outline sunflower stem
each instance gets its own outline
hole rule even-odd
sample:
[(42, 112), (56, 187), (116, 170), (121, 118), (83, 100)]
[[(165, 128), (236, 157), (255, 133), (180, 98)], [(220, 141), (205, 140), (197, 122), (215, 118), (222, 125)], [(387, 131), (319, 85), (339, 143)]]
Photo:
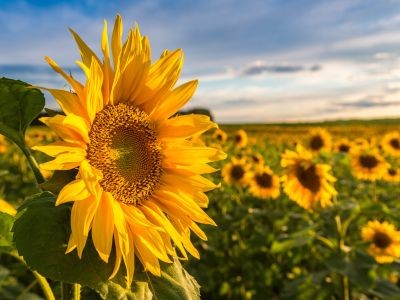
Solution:
[(45, 181), (43, 175), (42, 175), (38, 164), (36, 160), (29, 149), (26, 147), (20, 147), (20, 148), (24, 154), (27, 159), (30, 166), (34, 174), (37, 184), (39, 185)]
[(81, 285), (76, 283), (74, 284), (73, 285), (73, 300), (80, 300), (81, 286)]
[[(345, 237), (348, 226), (343, 226), (341, 220), (340, 215), (336, 215), (335, 217), (335, 221), (337, 229), (338, 237), (338, 252), (341, 254), (345, 254), (346, 256), (345, 245)], [(341, 282), (343, 294), (343, 300), (350, 300), (350, 291), (349, 280), (348, 276), (344, 275), (340, 275), (341, 277)]]
[[(51, 288), (46, 278), (40, 274), (36, 271), (32, 271), (33, 275), (35, 276), (36, 280), (39, 284), (40, 285), (46, 300), (55, 300), (55, 297)], [(24, 259), (16, 253), (8, 253), (8, 254), (16, 259), (21, 262), (29, 269), (29, 268)]]
[(45, 277), (44, 277), (37, 272), (36, 271), (32, 271), (34, 276), (36, 277), (37, 281), (41, 287), (44, 294), (46, 300), (55, 300), (55, 298), (52, 290), (48, 282)]

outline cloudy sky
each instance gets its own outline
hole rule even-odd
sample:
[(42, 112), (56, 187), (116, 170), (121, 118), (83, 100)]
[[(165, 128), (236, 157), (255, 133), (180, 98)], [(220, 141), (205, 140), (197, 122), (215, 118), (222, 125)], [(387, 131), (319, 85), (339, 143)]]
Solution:
[[(297, 1), (264, 0), (256, 1), (230, 0), (196, 0), (97, 1), (93, 0), (53, 1), (14, 1), (0, 0), (0, 75), (24, 80), (33, 84), (61, 87), (66, 85), (59, 77), (54, 75), (43, 59), (46, 54), (77, 76), (81, 76), (74, 62), (79, 56), (67, 27), (71, 27), (80, 34), (89, 45), (99, 53), (100, 37), (104, 18), (112, 25), (116, 13), (122, 14), (125, 29), (137, 22), (143, 34), (149, 36), (154, 59), (165, 49), (184, 48), (185, 60), (182, 81), (198, 78), (200, 83), (197, 93), (187, 108), (200, 106), (210, 108), (218, 122), (225, 123), (296, 121), (400, 116), (400, 1), (393, 0)], [(48, 98), (48, 106), (55, 107), (54, 102)]]

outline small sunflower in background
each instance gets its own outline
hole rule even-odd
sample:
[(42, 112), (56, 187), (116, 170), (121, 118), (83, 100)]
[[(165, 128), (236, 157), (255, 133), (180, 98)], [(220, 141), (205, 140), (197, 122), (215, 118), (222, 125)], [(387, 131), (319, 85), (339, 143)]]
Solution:
[(280, 194), (280, 181), (278, 176), (274, 174), (274, 172), (267, 166), (260, 166), (254, 171), (249, 174), (249, 190), (252, 195), (259, 198), (264, 199), (276, 199)]
[(361, 230), (361, 234), (362, 240), (366, 241), (371, 243), (367, 251), (375, 258), (378, 263), (392, 263), (395, 259), (400, 257), (400, 232), (396, 229), (394, 225), (385, 221), (384, 222), (380, 222), (376, 220), (373, 220), (364, 225)]
[(246, 131), (242, 129), (241, 129), (237, 131), (233, 137), (233, 141), (234, 145), (238, 148), (242, 148), (246, 146), (248, 142), (248, 137)]
[(213, 136), (212, 136), (214, 140), (221, 144), (225, 144), (225, 143), (227, 140), (227, 133), (220, 129), (216, 129), (213, 134)]
[(249, 170), (249, 166), (246, 162), (246, 158), (233, 158), (230, 162), (226, 164), (222, 170), (222, 172), (223, 180), (230, 185), (246, 186), (247, 184), (247, 179)]
[(370, 141), (364, 138), (360, 137), (355, 139), (354, 139), (352, 143), (352, 149), (364, 149), (370, 147), (371, 147), (370, 142)]
[(400, 171), (398, 168), (390, 167), (389, 166), (383, 176), (383, 180), (387, 181), (388, 182), (400, 182)]
[(397, 131), (392, 131), (394, 132), (387, 133), (383, 138), (381, 142), (381, 146), (382, 146), (384, 152), (388, 154), (396, 157), (400, 156), (400, 133)]
[(264, 157), (258, 152), (253, 152), (248, 155), (249, 160), (255, 165), (257, 165), (255, 166), (264, 165)]
[(33, 148), (55, 158), (40, 165), (43, 170), (65, 170), (76, 169), (78, 173), (75, 179), (63, 187), (56, 200), (56, 205), (73, 202), (70, 219), (71, 231), (66, 253), (76, 250), (81, 258), (88, 238), (91, 238), (99, 257), (107, 263), (113, 248), (115, 252), (115, 262), (111, 278), (117, 273), (123, 261), (126, 268), (126, 281), (129, 286), (134, 278), (135, 259), (139, 259), (145, 270), (157, 276), (161, 275), (160, 261), (170, 263), (174, 257), (188, 258), (188, 253), (199, 259), (199, 253), (190, 240), (191, 230), (203, 240), (207, 237), (197, 224), (216, 224), (201, 208), (207, 207), (208, 199), (204, 193), (218, 186), (201, 175), (215, 170), (206, 163), (226, 158), (226, 154), (215, 148), (195, 145), (201, 133), (217, 126), (207, 116), (195, 114), (176, 116), (179, 109), (189, 101), (197, 87), (197, 81), (193, 80), (175, 87), (181, 72), (183, 61), (183, 50), (164, 51), (156, 62), (151, 62), (151, 50), (147, 37), (142, 36), (137, 26), (129, 30), (126, 41), (122, 41), (122, 19), (117, 15), (112, 35), (110, 48), (106, 21), (103, 30), (101, 48), (104, 58), (100, 59), (75, 32), (71, 31), (78, 45), (83, 60), (77, 63), (83, 70), (86, 76), (86, 83), (82, 84), (65, 72), (51, 59), (46, 57), (48, 64), (69, 83), (74, 92), (56, 89), (47, 89), (57, 101), (65, 114), (42, 119), (62, 140), (46, 146), (37, 146)]
[(307, 144), (309, 149), (313, 152), (326, 151), (330, 151), (331, 149), (332, 140), (331, 136), (327, 130), (320, 128), (316, 128), (312, 130), (311, 130)]
[(351, 144), (349, 140), (345, 138), (343, 138), (339, 140), (335, 143), (335, 148), (337, 152), (344, 153), (348, 153), (351, 149)]
[(0, 154), (2, 153), (6, 153), (8, 149), (8, 143), (6, 139), (3, 135), (0, 134)]
[(338, 194), (333, 185), (336, 179), (331, 173), (331, 167), (326, 164), (319, 164), (312, 161), (312, 153), (306, 150), (302, 146), (298, 145), (296, 151), (286, 150), (282, 155), (281, 166), (285, 168), (284, 172), (285, 174), (281, 178), (284, 191), (290, 199), (296, 202), (302, 207), (308, 210), (312, 210), (319, 207), (324, 208), (332, 204), (332, 197)]
[(362, 180), (366, 180), (373, 181), (381, 179), (383, 177), (389, 166), (385, 159), (381, 156), (376, 148), (372, 149), (365, 148), (363, 149), (359, 149), (353, 152), (352, 153), (352, 170), (355, 177)]

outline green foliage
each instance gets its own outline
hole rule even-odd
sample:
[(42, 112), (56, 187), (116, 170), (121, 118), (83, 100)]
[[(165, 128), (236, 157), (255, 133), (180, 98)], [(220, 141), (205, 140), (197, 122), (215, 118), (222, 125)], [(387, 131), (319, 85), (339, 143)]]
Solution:
[(10, 252), (15, 249), (14, 248), (12, 240), (13, 240), (13, 235), (11, 231), (12, 226), (14, 221), (14, 217), (5, 213), (0, 212), (0, 252)]
[(23, 148), (25, 144), (24, 139), (24, 135), (28, 126), (43, 109), (45, 104), (45, 100), (41, 90), (30, 88), (28, 84), (22, 81), (5, 78), (0, 78), (0, 133), (4, 135), (17, 144), (19, 147)]
[(55, 206), (55, 196), (47, 191), (29, 198), (21, 207), (13, 228), (15, 242), (19, 252), (32, 269), (53, 280), (71, 283), (77, 283), (95, 290), (105, 299), (153, 299), (199, 299), (199, 287), (196, 282), (182, 267), (178, 260), (171, 264), (162, 264), (162, 277), (157, 277), (142, 271), (138, 264), (133, 285), (129, 289), (125, 288), (125, 276), (121, 270), (111, 282), (109, 278), (114, 266), (114, 253), (107, 264), (101, 260), (89, 238), (81, 259), (77, 255), (75, 251), (65, 255), (67, 244), (70, 234), (70, 205)]

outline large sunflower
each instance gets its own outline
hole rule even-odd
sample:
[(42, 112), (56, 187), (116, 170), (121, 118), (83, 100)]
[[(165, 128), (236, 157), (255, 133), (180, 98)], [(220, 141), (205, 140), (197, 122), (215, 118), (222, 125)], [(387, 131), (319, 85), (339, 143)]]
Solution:
[(331, 147), (332, 140), (331, 136), (327, 130), (320, 128), (316, 128), (312, 130), (311, 129), (310, 135), (308, 141), (308, 147), (311, 151), (315, 152), (324, 151), (330, 151)]
[(374, 221), (369, 221), (366, 225), (362, 227), (361, 232), (361, 236), (364, 241), (372, 242), (371, 243), (368, 250), (371, 255), (375, 257), (375, 260), (379, 263), (392, 263), (395, 259), (400, 257), (400, 232), (396, 230), (393, 224), (391, 224), (385, 221), (381, 223), (375, 219)]
[(392, 131), (394, 132), (387, 133), (383, 138), (381, 142), (382, 147), (385, 152), (391, 155), (396, 156), (400, 156), (400, 133), (397, 131)]
[(352, 163), (353, 173), (356, 178), (364, 180), (368, 180), (373, 181), (381, 179), (383, 177), (389, 166), (385, 160), (379, 153), (378, 149), (360, 148), (356, 151), (353, 151), (352, 156)]
[(299, 145), (298, 144), (295, 151), (286, 150), (282, 155), (281, 164), (282, 167), (286, 168), (285, 173), (282, 177), (283, 188), (288, 197), (298, 203), (299, 205), (308, 210), (312, 210), (318, 207), (324, 208), (332, 204), (332, 197), (337, 194), (333, 184), (337, 179), (330, 173), (331, 167), (325, 164), (317, 164), (312, 161), (312, 154)]
[(249, 175), (249, 190), (252, 195), (259, 198), (266, 199), (270, 198), (275, 199), (280, 196), (280, 184), (279, 177), (273, 173), (273, 172), (269, 167), (265, 166), (259, 166), (256, 170)]
[(122, 19), (117, 15), (112, 35), (110, 53), (106, 21), (104, 27), (101, 44), (104, 59), (100, 60), (75, 32), (71, 31), (78, 45), (82, 59), (78, 64), (87, 76), (86, 84), (82, 84), (66, 73), (51, 58), (45, 57), (51, 67), (69, 83), (73, 91), (47, 89), (56, 99), (65, 114), (41, 120), (54, 130), (62, 140), (49, 145), (34, 148), (56, 158), (40, 166), (45, 169), (52, 170), (79, 169), (76, 179), (65, 186), (58, 195), (56, 206), (72, 201), (71, 224), (72, 230), (66, 253), (76, 249), (80, 258), (83, 251), (90, 231), (94, 246), (102, 259), (107, 262), (114, 242), (116, 253), (116, 261), (112, 277), (116, 274), (123, 259), (127, 272), (127, 284), (132, 283), (135, 256), (140, 260), (145, 270), (160, 276), (159, 260), (171, 263), (171, 257), (178, 256), (173, 245), (179, 250), (183, 258), (187, 258), (187, 252), (198, 258), (199, 254), (190, 241), (190, 229), (201, 238), (206, 239), (205, 234), (196, 223), (216, 224), (202, 209), (208, 205), (208, 199), (204, 192), (216, 188), (215, 184), (200, 175), (215, 171), (206, 163), (225, 158), (226, 154), (213, 148), (192, 146), (190, 138), (216, 126), (206, 115), (187, 115), (172, 117), (192, 96), (197, 86), (197, 81), (191, 81), (173, 89), (180, 74), (183, 61), (182, 50), (164, 51), (158, 61), (151, 63), (150, 46), (147, 38), (141, 35), (138, 27), (129, 30), (127, 40), (122, 44)]

